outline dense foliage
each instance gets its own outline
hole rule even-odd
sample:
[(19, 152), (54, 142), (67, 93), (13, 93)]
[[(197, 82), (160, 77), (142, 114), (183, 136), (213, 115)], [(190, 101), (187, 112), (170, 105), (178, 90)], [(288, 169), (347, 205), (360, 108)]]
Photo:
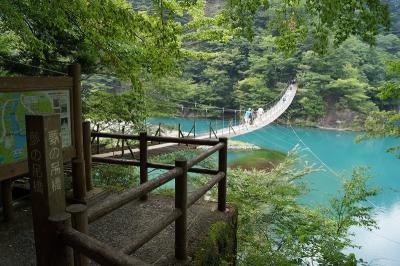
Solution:
[[(365, 124), (365, 128), (367, 133), (359, 137), (356, 141), (361, 141), (368, 138), (376, 138), (387, 137), (387, 136), (399, 138), (400, 136), (400, 115), (399, 110), (394, 110), (390, 111), (378, 111), (374, 112), (366, 119)], [(396, 102), (400, 101), (400, 60), (397, 60), (389, 62), (387, 70), (389, 75), (390, 75), (391, 79), (383, 84), (380, 88), (380, 92), (378, 96), (382, 99), (387, 99)], [(387, 151), (396, 154), (399, 159), (400, 157), (400, 146), (396, 146), (388, 149)]]
[[(379, 28), (389, 28), (389, 10), (387, 5), (378, 0), (346, 1), (301, 1), (231, 0), (227, 1), (179, 0), (128, 1), (124, 0), (60, 1), (5, 0), (0, 3), (0, 68), (0, 73), (49, 74), (42, 68), (33, 68), (16, 62), (65, 72), (65, 65), (74, 62), (82, 64), (84, 73), (102, 73), (130, 81), (135, 92), (118, 98), (132, 97), (133, 100), (122, 101), (119, 106), (125, 109), (139, 107), (143, 110), (156, 109), (153, 94), (159, 94), (162, 88), (169, 87), (179, 91), (188, 99), (214, 105), (227, 104), (231, 107), (258, 105), (274, 97), (281, 88), (281, 83), (294, 76), (304, 67), (324, 68), (303, 62), (299, 63), (296, 57), (288, 59), (275, 51), (293, 52), (300, 58), (314, 55), (308, 53), (311, 49), (319, 53), (328, 51), (331, 46), (342, 44), (350, 35), (356, 35), (369, 44), (375, 43)], [(310, 112), (312, 120), (321, 116), (325, 109), (323, 95), (310, 93), (303, 97), (299, 106)], [(353, 92), (341, 94), (340, 99), (355, 95), (356, 101), (348, 103), (353, 106), (357, 105), (357, 99), (363, 99), (363, 93), (368, 89), (361, 75), (357, 81), (351, 80), (345, 84)], [(92, 95), (96, 99), (87, 105), (92, 119), (99, 118), (95, 112), (113, 111), (108, 108), (100, 109), (96, 103), (112, 100), (111, 96), (97, 92)], [(136, 108), (130, 113), (123, 112), (123, 119), (136, 123), (148, 114)], [(150, 103), (145, 104), (143, 98), (143, 83), (149, 92)], [(350, 62), (339, 63), (339, 69), (348, 64), (355, 68), (364, 62)], [(170, 75), (178, 74), (183, 65), (185, 74), (183, 78), (171, 78)], [(330, 67), (315, 72), (324, 76), (330, 71)], [(159, 82), (157, 77), (169, 77)], [(331, 79), (347, 78), (342, 75)], [(199, 57), (208, 61), (198, 61)], [(249, 40), (255, 41), (252, 45)]]
[[(290, 55), (279, 46), (281, 36), (272, 22), (276, 17), (276, 10), (282, 7), (277, 3), (271, 2), (270, 8), (256, 14), (256, 25), (253, 29), (256, 33), (252, 42), (240, 37), (224, 44), (211, 43), (203, 44), (188, 43), (187, 46), (194, 47), (213, 54), (214, 56), (203, 61), (193, 60), (184, 60), (185, 66), (182, 77), (165, 78), (159, 81), (150, 82), (148, 91), (153, 95), (164, 91), (163, 96), (157, 97), (158, 101), (178, 99), (174, 101), (188, 107), (201, 106), (210, 109), (207, 105), (238, 109), (263, 106), (268, 109), (272, 102), (287, 85), (287, 80), (297, 77), (300, 89), (287, 116), (312, 125), (316, 124), (335, 127), (350, 127), (359, 126), (369, 113), (381, 109), (387, 110), (398, 106), (398, 101), (386, 98), (380, 98), (380, 87), (384, 85), (389, 88), (393, 88), (393, 63), (400, 58), (400, 43), (399, 32), (382, 32), (377, 37), (376, 46), (370, 46), (363, 38), (351, 36), (336, 46), (327, 46), (324, 55), (318, 54), (319, 50), (314, 48), (316, 39), (308, 35), (302, 39), (296, 39), (296, 45), (292, 47)], [(399, 20), (395, 16), (400, 10), (394, 1), (389, 2), (394, 25), (399, 25)], [(335, 38), (335, 34), (330, 32), (330, 38)]]
[[(371, 230), (376, 227), (372, 212), (373, 207), (369, 203), (367, 199), (377, 194), (379, 190), (367, 187), (368, 173), (364, 168), (355, 168), (351, 177), (343, 177), (343, 189), (330, 199), (328, 205), (312, 208), (300, 203), (299, 199), (307, 193), (307, 188), (301, 181), (302, 176), (315, 170), (307, 166), (303, 167), (296, 159), (296, 152), (292, 151), (285, 160), (271, 171), (230, 169), (228, 175), (228, 200), (238, 205), (239, 209), (238, 250), (238, 259), (239, 265), (317, 265), (355, 265), (363, 260), (352, 254), (347, 254), (344, 250), (349, 247), (354, 247), (349, 232), (350, 227), (355, 226), (364, 227)], [(197, 177), (197, 183), (206, 183), (207, 177)]]

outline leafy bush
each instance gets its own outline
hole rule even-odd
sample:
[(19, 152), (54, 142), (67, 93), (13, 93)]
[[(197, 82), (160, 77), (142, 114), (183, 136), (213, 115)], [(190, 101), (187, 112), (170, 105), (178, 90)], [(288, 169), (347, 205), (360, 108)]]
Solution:
[[(238, 235), (238, 265), (357, 265), (357, 260), (354, 254), (345, 255), (344, 250), (349, 247), (355, 247), (350, 238), (349, 230), (350, 226), (359, 226), (371, 229), (376, 227), (376, 223), (371, 214), (372, 208), (367, 202), (369, 197), (377, 195), (378, 191), (367, 187), (368, 174), (366, 170), (361, 168), (354, 170), (352, 176), (344, 179), (342, 191), (332, 198), (328, 207), (311, 208), (300, 204), (298, 198), (307, 193), (307, 189), (300, 178), (314, 169), (308, 166), (303, 167), (297, 162), (296, 153), (292, 152), (288, 156), (286, 160), (271, 171), (255, 170), (230, 170), (228, 174), (228, 201), (238, 204), (239, 210)], [(197, 176), (198, 182), (204, 182), (205, 177)], [(211, 194), (212, 198), (216, 199), (216, 192), (214, 189)]]
[(129, 166), (115, 165), (107, 164), (103, 164), (93, 168), (92, 176), (95, 186), (106, 187), (104, 188), (115, 190), (121, 190), (126, 188), (135, 186), (135, 184), (138, 184), (139, 172), (137, 167)]

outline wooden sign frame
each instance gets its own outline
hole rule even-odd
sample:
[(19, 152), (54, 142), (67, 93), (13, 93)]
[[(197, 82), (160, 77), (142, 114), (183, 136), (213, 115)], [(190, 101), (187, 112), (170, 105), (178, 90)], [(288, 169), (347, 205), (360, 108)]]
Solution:
[[(10, 77), (0, 78), (0, 93), (38, 92), (43, 91), (58, 91), (62, 90), (64, 91), (69, 90), (70, 113), (71, 137), (71, 145), (63, 148), (63, 155), (64, 161), (68, 161), (76, 157), (76, 143), (77, 143), (75, 135), (75, 110), (77, 106), (74, 102), (74, 96), (75, 92), (74, 83), (74, 77), (70, 76), (62, 76), (58, 77)], [(0, 165), (0, 181), (2, 181), (28, 174), (28, 162), (26, 159), (19, 161)]]

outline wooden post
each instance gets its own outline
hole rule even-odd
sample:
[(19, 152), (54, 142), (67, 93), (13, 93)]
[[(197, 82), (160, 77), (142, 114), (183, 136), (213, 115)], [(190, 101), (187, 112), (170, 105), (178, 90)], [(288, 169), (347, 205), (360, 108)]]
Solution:
[[(147, 133), (145, 132), (140, 132), (139, 137), (140, 160), (140, 184), (144, 184), (148, 181), (148, 177), (147, 158), (148, 153), (147, 146)], [(141, 200), (147, 200), (148, 197), (147, 194), (143, 196), (142, 195)]]
[(235, 114), (234, 119), (234, 126), (238, 125), (237, 124), (237, 110), (234, 110), (234, 116)]
[(239, 109), (239, 119), (240, 123), (239, 121), (240, 124), (245, 124), (243, 120), (242, 113), (242, 109)]
[(64, 230), (71, 228), (71, 215), (65, 212), (62, 212), (55, 215), (50, 216), (48, 219), (49, 226), (48, 231), (52, 239), (52, 244), (50, 252), (47, 256), (49, 257), (49, 265), (66, 266), (74, 266), (74, 261), (72, 248), (66, 246), (64, 242), (60, 237), (60, 233)]
[(40, 115), (26, 115), (26, 130), (28, 154), (28, 161), (30, 181), (32, 193), (32, 214), (36, 251), (37, 265), (51, 265), (50, 255), (55, 247), (54, 243), (55, 239), (51, 232), (49, 225), (48, 217), (65, 211), (65, 199), (64, 180), (62, 150), (60, 132), (60, 118), (58, 114), (44, 114)]
[(74, 144), (76, 151), (76, 158), (72, 160), (72, 174), (73, 192), (74, 198), (81, 202), (85, 202), (86, 192), (86, 184), (84, 163), (83, 146), (82, 114), (81, 83), (81, 68), (79, 64), (69, 66), (68, 74), (73, 77), (73, 102), (74, 140)]
[(211, 140), (211, 128), (212, 130), (211, 120), (209, 123), (209, 137)]
[(92, 164), (91, 143), (91, 132), (90, 123), (89, 121), (85, 121), (84, 123), (83, 121), (83, 143), (84, 147), (83, 151), (84, 153), (85, 169), (86, 185), (87, 191), (91, 190), (93, 189), (92, 178)]
[(218, 210), (224, 212), (226, 208), (226, 193), (227, 173), (227, 152), (228, 152), (227, 148), (228, 142), (227, 144), (227, 139), (226, 137), (222, 137), (218, 139), (220, 140), (219, 141), (225, 144), (223, 148), (219, 151), (219, 163), (218, 170), (225, 173), (225, 177), (218, 183)]
[[(178, 123), (178, 138), (181, 138), (181, 125), (182, 124)], [(180, 143), (178, 143), (178, 146), (180, 146)]]
[(181, 260), (187, 260), (187, 176), (188, 168), (186, 160), (175, 160), (175, 167), (179, 167), (183, 170), (182, 174), (176, 177), (175, 182), (175, 208), (180, 209), (182, 213), (180, 217), (175, 221), (175, 255), (176, 259)]
[[(161, 123), (159, 123), (158, 132), (158, 136), (162, 137), (161, 136)], [(160, 144), (162, 142), (159, 141), (158, 143)]]
[(195, 102), (195, 111), (193, 124), (194, 134), (194, 140), (196, 137), (196, 131), (195, 133), (196, 129), (195, 128), (198, 111), (197, 108), (197, 102)]
[[(122, 139), (121, 148), (121, 157), (125, 156), (124, 155), (125, 141), (126, 140)], [(125, 126), (123, 126), (122, 129), (122, 134), (126, 133), (125, 132)]]
[[(96, 150), (96, 154), (99, 154), (100, 152), (100, 143), (99, 139), (100, 139), (97, 135), (97, 137), (96, 144), (97, 142), (96, 148), (97, 146)], [(97, 125), (97, 130), (95, 131), (99, 132), (100, 127), (98, 123)]]
[[(181, 125), (182, 124), (178, 123), (178, 138), (182, 137), (181, 136)], [(178, 143), (178, 147), (180, 144), (181, 143)]]
[(10, 222), (12, 221), (14, 217), (14, 213), (12, 203), (12, 181), (8, 179), (9, 180), (6, 180), (2, 181), (1, 192), (3, 208), (3, 213), (5, 223), (6, 222)]
[[(71, 214), (72, 218), (72, 227), (78, 231), (83, 233), (88, 234), (88, 222), (87, 209), (86, 205), (80, 204), (74, 204), (67, 207), (66, 211)], [(77, 266), (85, 266), (89, 265), (89, 261), (87, 257), (83, 256), (78, 250), (74, 250), (74, 265)]]
[(230, 130), (232, 130), (235, 135), (236, 133), (234, 127), (232, 124), (232, 118), (229, 123), (229, 133), (230, 135)]
[(222, 109), (222, 133), (223, 135), (224, 123), (224, 106)]

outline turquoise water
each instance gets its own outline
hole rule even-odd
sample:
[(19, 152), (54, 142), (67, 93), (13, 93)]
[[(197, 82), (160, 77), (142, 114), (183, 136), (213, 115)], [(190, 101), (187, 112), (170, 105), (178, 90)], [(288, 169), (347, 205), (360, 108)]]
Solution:
[[(315, 206), (326, 203), (330, 196), (338, 194), (343, 180), (335, 175), (351, 175), (352, 169), (357, 166), (365, 166), (369, 168), (372, 176), (369, 185), (381, 187), (382, 191), (378, 196), (371, 199), (369, 204), (375, 207), (377, 221), (380, 228), (371, 232), (354, 227), (355, 243), (364, 247), (360, 250), (351, 250), (373, 265), (400, 265), (400, 228), (398, 224), (400, 220), (400, 162), (394, 155), (384, 152), (388, 148), (400, 144), (400, 140), (393, 138), (377, 139), (365, 141), (360, 144), (355, 144), (354, 139), (359, 133), (332, 131), (308, 128), (292, 128), (284, 126), (272, 125), (250, 133), (233, 138), (233, 139), (255, 144), (261, 147), (270, 148), (286, 152), (292, 149), (295, 145), (299, 144), (300, 155), (303, 160), (322, 168), (322, 170), (308, 175), (303, 179), (311, 190), (302, 202)], [(197, 120), (197, 127), (204, 132), (208, 132), (208, 124), (206, 120)], [(155, 119), (151, 121), (174, 123), (179, 120), (169, 119)], [(190, 128), (191, 120), (179, 118), (180, 122)], [(230, 161), (241, 155), (237, 153), (229, 153)], [(299, 138), (305, 143), (300, 143)]]

